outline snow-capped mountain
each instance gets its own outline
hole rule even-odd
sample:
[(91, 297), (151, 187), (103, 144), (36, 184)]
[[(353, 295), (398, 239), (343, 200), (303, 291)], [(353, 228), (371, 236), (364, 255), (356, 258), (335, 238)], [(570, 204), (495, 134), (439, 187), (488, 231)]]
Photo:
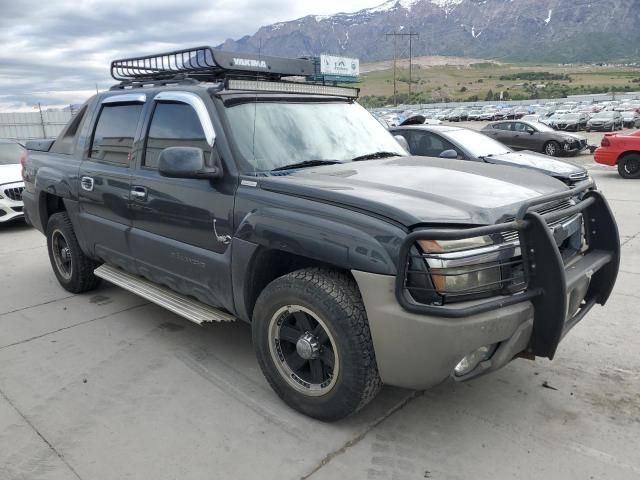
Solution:
[[(388, 0), (382, 4), (353, 13), (340, 13), (328, 16), (311, 15), (295, 20), (262, 27), (253, 35), (236, 40), (227, 40), (220, 48), (233, 51), (256, 52), (260, 49), (265, 54), (295, 56), (332, 53), (356, 56), (365, 61), (372, 61), (393, 58), (393, 42), (384, 34), (392, 32), (414, 32), (420, 35), (414, 42), (414, 54), (419, 55), (450, 55), (519, 60), (560, 62), (628, 60), (638, 61), (640, 54), (640, 0)], [(398, 40), (399, 53), (406, 55), (406, 42)]]

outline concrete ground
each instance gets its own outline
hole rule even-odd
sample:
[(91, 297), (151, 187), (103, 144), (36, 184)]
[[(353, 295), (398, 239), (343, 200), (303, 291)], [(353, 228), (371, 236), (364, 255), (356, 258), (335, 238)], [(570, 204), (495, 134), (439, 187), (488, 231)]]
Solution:
[(49, 264), (43, 235), (23, 225), (0, 226), (0, 480), (247, 479), (461, 479), (640, 479), (640, 325), (638, 314), (640, 275), (640, 182), (622, 180), (613, 169), (593, 165), (589, 154), (574, 159), (587, 165), (616, 212), (624, 244), (622, 270), (615, 291), (606, 308), (597, 307), (565, 339), (554, 362), (517, 360), (498, 372), (463, 385), (449, 381), (425, 393), (388, 388), (364, 411), (339, 423), (325, 424), (303, 417), (282, 404), (264, 381), (252, 352), (249, 326), (241, 323), (217, 324), (199, 327), (116, 287), (106, 285), (86, 295), (70, 295), (58, 286)]

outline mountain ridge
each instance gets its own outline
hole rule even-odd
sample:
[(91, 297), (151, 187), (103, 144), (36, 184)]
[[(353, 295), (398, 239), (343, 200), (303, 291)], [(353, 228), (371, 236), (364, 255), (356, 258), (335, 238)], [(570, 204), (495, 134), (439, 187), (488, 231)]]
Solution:
[[(264, 26), (252, 35), (247, 35), (236, 40), (229, 39), (217, 47), (229, 51), (288, 56), (316, 55), (324, 53), (354, 56), (365, 62), (393, 59), (393, 43), (385, 34), (393, 32), (414, 32), (420, 34), (413, 42), (413, 55), (440, 55), (521, 61), (564, 63), (585, 62), (636, 61), (640, 58), (640, 14), (638, 0), (499, 0), (389, 0), (381, 4), (352, 13), (339, 13), (332, 15), (310, 15), (297, 19)], [(407, 42), (398, 39), (399, 56), (407, 56)]]

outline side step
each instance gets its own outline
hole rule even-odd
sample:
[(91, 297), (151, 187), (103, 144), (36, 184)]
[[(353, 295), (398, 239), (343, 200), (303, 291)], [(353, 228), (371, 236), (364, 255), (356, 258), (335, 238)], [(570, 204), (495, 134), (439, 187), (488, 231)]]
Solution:
[(235, 317), (225, 312), (209, 306), (194, 299), (177, 293), (170, 289), (156, 284), (150, 281), (123, 271), (117, 268), (104, 264), (93, 271), (95, 275), (152, 302), (196, 323), (234, 321)]

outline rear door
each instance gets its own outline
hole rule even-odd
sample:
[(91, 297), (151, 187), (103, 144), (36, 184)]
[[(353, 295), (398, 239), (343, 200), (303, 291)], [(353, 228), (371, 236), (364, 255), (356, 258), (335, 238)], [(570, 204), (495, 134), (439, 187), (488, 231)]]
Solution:
[(214, 113), (213, 106), (194, 92), (165, 91), (156, 95), (150, 108), (151, 114), (144, 128), (146, 138), (134, 177), (131, 204), (133, 215), (133, 228), (131, 236), (131, 248), (136, 260), (139, 273), (155, 282), (163, 284), (181, 293), (193, 296), (210, 305), (231, 308), (231, 244), (235, 182), (229, 175), (219, 180), (171, 178), (162, 176), (158, 171), (158, 161), (161, 150), (170, 147), (182, 146), (202, 148), (207, 159), (216, 154), (214, 144), (215, 132), (211, 118)]
[(483, 134), (485, 134), (510, 147), (514, 146), (513, 143), (514, 138), (514, 134), (511, 128), (512, 122), (502, 122), (500, 123), (494, 124), (489, 128), (481, 130)]
[(99, 106), (91, 134), (89, 148), (85, 150), (79, 172), (80, 181), (79, 196), (80, 209), (79, 222), (86, 237), (87, 247), (93, 254), (107, 262), (134, 272), (135, 267), (128, 244), (128, 235), (132, 225), (131, 212), (129, 206), (132, 169), (132, 162), (141, 125), (142, 112), (146, 98), (145, 94), (123, 94), (105, 98)]

